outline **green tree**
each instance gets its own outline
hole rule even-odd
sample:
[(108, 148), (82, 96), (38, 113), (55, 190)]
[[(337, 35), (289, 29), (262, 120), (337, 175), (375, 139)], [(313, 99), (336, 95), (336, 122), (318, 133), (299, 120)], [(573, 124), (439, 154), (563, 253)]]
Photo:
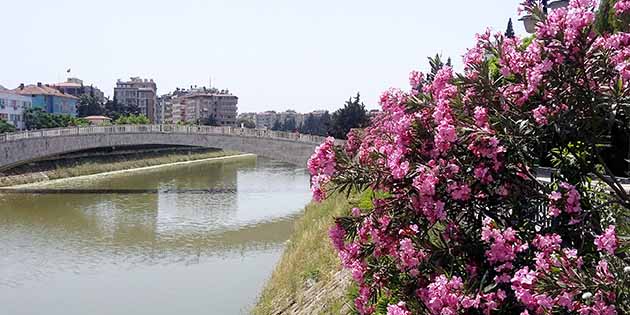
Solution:
[(0, 119), (0, 133), (2, 133), (15, 132), (16, 128), (13, 125), (2, 119)]
[(216, 119), (213, 115), (211, 115), (206, 118), (201, 120), (200, 123), (200, 124), (208, 126), (219, 126), (219, 125)]
[(282, 130), (286, 131), (291, 132), (295, 131), (297, 128), (295, 119), (292, 117), (288, 117), (285, 121), (282, 127)]
[(309, 113), (305, 118), (303, 124), (299, 127), (299, 132), (305, 134), (314, 134), (315, 118), (313, 114)]
[(238, 127), (243, 126), (243, 127), (251, 129), (256, 128), (256, 124), (252, 121), (247, 119), (239, 119), (237, 123)]
[(331, 116), (327, 110), (319, 119), (316, 124), (315, 133), (316, 135), (325, 136), (329, 135), (329, 130), (332, 123), (332, 119)]
[(510, 18), (508, 22), (506, 31), (505, 33), (505, 37), (512, 38), (516, 37), (515, 36), (515, 33), (513, 28), (512, 19)]
[(350, 99), (345, 103), (344, 107), (334, 112), (332, 116), (332, 119), (329, 130), (332, 136), (338, 139), (344, 139), (349, 131), (354, 128), (364, 128), (369, 122), (369, 117), (364, 105), (360, 100), (360, 95), (358, 92), (355, 97)]
[(280, 120), (275, 120), (273, 126), (272, 125), (271, 130), (276, 131), (281, 131), (282, 129), (282, 122), (281, 124)]
[(75, 126), (85, 126), (90, 123), (86, 120), (81, 118), (77, 118), (66, 114), (51, 114), (46, 112), (39, 108), (32, 108), (25, 110), (24, 117), (26, 128), (30, 130), (52, 128), (59, 128)]
[(149, 124), (150, 122), (148, 118), (146, 117), (147, 116), (141, 115), (130, 114), (125, 116), (121, 116), (113, 122), (115, 123), (113, 124), (120, 125), (131, 124), (138, 125)]
[(596, 17), (595, 27), (599, 34), (613, 33), (617, 31), (623, 31), (627, 32), (630, 31), (630, 14), (627, 13), (620, 16), (617, 16), (614, 9), (614, 5), (619, 0), (602, 0), (598, 9)]
[(103, 105), (95, 96), (87, 95), (82, 95), (79, 100), (77, 108), (77, 115), (80, 117), (85, 117), (95, 115), (103, 115), (105, 112)]

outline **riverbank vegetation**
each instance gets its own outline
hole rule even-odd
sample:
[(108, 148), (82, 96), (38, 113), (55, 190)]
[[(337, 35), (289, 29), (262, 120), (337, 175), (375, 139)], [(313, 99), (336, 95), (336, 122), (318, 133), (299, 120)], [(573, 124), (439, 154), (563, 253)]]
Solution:
[[(301, 314), (341, 314), (342, 309), (346, 308), (353, 303), (347, 296), (346, 288), (349, 281), (348, 277), (341, 274), (338, 256), (332, 247), (328, 237), (328, 230), (335, 217), (348, 214), (349, 205), (361, 201), (357, 198), (347, 198), (343, 195), (334, 195), (321, 203), (311, 203), (304, 209), (304, 215), (295, 223), (295, 230), (280, 261), (266, 285), (253, 312), (255, 314), (290, 314), (289, 309), (296, 309)], [(335, 287), (335, 291), (320, 289)]]
[(178, 151), (131, 153), (123, 155), (107, 155), (37, 162), (20, 166), (4, 172), (4, 176), (0, 176), (0, 187), (18, 185), (79, 176), (90, 175), (114, 171), (118, 171), (174, 163), (237, 155), (241, 153), (234, 151), (212, 150), (203, 150), (201, 151)]

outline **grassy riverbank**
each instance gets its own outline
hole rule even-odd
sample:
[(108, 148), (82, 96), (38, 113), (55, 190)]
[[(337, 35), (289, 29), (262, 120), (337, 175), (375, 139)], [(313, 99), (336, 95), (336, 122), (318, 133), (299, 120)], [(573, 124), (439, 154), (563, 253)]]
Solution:
[(38, 162), (27, 165), (23, 165), (8, 171), (2, 176), (0, 176), (0, 187), (19, 185), (80, 176), (91, 175), (115, 171), (119, 171), (168, 164), (237, 155), (241, 153), (233, 151), (208, 150), (204, 151), (180, 152), (182, 151), (132, 154), (109, 156), (101, 156), (51, 161)]
[(340, 195), (335, 195), (321, 203), (311, 203), (305, 209), (304, 216), (295, 224), (295, 231), (279, 263), (265, 287), (253, 312), (255, 314), (343, 314), (348, 312), (350, 303), (347, 295), (349, 280), (347, 273), (341, 271), (339, 260), (328, 239), (328, 231), (333, 222), (333, 217), (346, 214), (349, 208), (349, 204), (356, 200), (350, 200)]

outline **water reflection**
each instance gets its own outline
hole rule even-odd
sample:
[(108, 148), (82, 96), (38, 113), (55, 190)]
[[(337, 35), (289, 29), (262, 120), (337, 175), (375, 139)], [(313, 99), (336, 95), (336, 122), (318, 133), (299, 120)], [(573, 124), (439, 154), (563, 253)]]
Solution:
[[(103, 279), (92, 280), (86, 275), (128, 275), (131, 279), (144, 270), (151, 270), (152, 277), (168, 277), (167, 273), (177, 273), (203, 282), (206, 275), (217, 279), (217, 274), (233, 274), (237, 279), (224, 279), (225, 284), (235, 282), (242, 295), (226, 314), (235, 313), (253, 301), (257, 291), (278, 258), (283, 243), (290, 235), (294, 218), (308, 200), (308, 179), (304, 170), (282, 163), (264, 159), (237, 161), (198, 164), (77, 181), (67, 181), (41, 186), (56, 189), (150, 189), (154, 190), (219, 189), (218, 193), (188, 194), (160, 193), (126, 194), (0, 194), (0, 304), (12, 306), (14, 311), (36, 314), (44, 310), (50, 314), (48, 302), (21, 304), (16, 303), (32, 292), (50, 293), (50, 285), (63, 289), (60, 293), (86, 295), (78, 289), (87, 282), (98, 287)], [(64, 309), (63, 314), (92, 312), (89, 304), (75, 302), (76, 313)], [(202, 303), (182, 296), (181, 300), (168, 302), (188, 306)], [(219, 296), (202, 301), (204, 305), (221, 303), (225, 297)], [(130, 282), (128, 294), (139, 294)], [(98, 313), (108, 314), (114, 309), (106, 307)], [(199, 279), (188, 274), (194, 270)], [(246, 266), (258, 266), (245, 271)], [(163, 270), (150, 266), (163, 266)]]

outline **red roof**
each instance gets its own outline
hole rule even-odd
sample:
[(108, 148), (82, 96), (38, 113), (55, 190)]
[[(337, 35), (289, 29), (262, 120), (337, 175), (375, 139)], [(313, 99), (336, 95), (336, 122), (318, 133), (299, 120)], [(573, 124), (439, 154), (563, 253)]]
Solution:
[(74, 96), (69, 94), (63, 93), (56, 89), (45, 85), (28, 85), (23, 87), (24, 88), (19, 87), (13, 90), (17, 93), (23, 95), (47, 95), (75, 99), (79, 99)]

